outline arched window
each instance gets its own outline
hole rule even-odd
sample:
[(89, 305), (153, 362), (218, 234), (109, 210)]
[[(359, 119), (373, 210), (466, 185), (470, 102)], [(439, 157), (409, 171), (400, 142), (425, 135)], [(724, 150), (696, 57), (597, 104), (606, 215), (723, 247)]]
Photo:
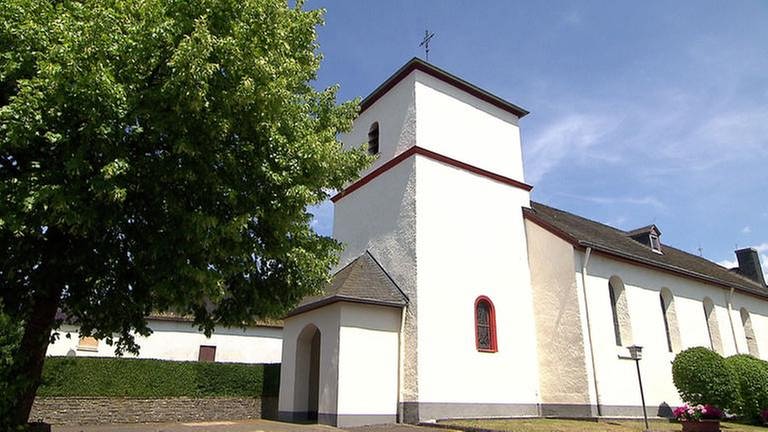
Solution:
[(710, 348), (718, 353), (722, 353), (722, 347), (718, 323), (713, 301), (708, 297), (703, 298), (703, 305), (710, 342)]
[(628, 346), (632, 344), (632, 331), (628, 305), (626, 300), (624, 284), (618, 276), (612, 276), (609, 281), (609, 293), (611, 304), (615, 341), (617, 346)]
[(489, 298), (484, 296), (479, 296), (475, 303), (475, 322), (476, 346), (478, 351), (487, 352), (497, 352), (497, 347), (495, 315), (495, 310), (493, 304)]
[(368, 154), (375, 155), (379, 153), (379, 126), (378, 122), (374, 122), (370, 127), (368, 135)]
[(660, 295), (661, 308), (666, 335), (667, 345), (669, 352), (677, 352), (680, 348), (680, 339), (674, 302), (674, 298), (671, 292), (668, 288), (662, 288)]
[(740, 313), (746, 340), (748, 348), (749, 354), (756, 357), (759, 357), (759, 353), (756, 339), (751, 321), (751, 317), (749, 313), (746, 308), (741, 308)]

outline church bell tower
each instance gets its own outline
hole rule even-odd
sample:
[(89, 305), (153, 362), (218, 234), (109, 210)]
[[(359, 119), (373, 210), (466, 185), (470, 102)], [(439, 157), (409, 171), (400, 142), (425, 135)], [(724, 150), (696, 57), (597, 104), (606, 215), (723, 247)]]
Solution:
[[(537, 386), (535, 336), (526, 243), (522, 209), (530, 206), (530, 186), (524, 182), (519, 121), (527, 111), (422, 60), (412, 59), (363, 100), (352, 130), (341, 139), (348, 148), (366, 144), (376, 160), (358, 179), (334, 196), (334, 237), (344, 244), (341, 267), (367, 252), (376, 259), (409, 300), (403, 316), (399, 359), (398, 418), (409, 423), (460, 414), (465, 417), (493, 415), (536, 415)], [(492, 314), (494, 347), (478, 340), (477, 304), (483, 300)]]

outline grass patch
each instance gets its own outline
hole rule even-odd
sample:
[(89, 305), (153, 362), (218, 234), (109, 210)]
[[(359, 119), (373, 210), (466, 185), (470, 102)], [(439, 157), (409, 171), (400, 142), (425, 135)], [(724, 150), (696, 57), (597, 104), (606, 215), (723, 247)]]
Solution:
[[(471, 427), (504, 432), (640, 432), (645, 429), (643, 421), (629, 420), (601, 420), (597, 422), (592, 421), (578, 420), (546, 419), (537, 418), (533, 419), (461, 420), (449, 420), (439, 422), (442, 424)], [(768, 429), (764, 427), (727, 422), (721, 422), (721, 428), (722, 432), (766, 432)], [(666, 432), (681, 431), (682, 427), (679, 423), (660, 420), (650, 420), (649, 424), (652, 431)]]

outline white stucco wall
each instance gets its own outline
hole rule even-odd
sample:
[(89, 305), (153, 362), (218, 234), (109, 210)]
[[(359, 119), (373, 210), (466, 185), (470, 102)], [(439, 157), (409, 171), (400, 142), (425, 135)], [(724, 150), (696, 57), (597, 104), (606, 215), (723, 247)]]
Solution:
[[(137, 336), (136, 341), (141, 348), (138, 357), (126, 352), (125, 357), (147, 358), (180, 361), (197, 361), (200, 345), (216, 346), (215, 362), (261, 363), (279, 363), (281, 359), (282, 345), (282, 329), (277, 327), (217, 328), (209, 339), (189, 322), (156, 320), (149, 320), (149, 327), (154, 331), (149, 337)], [(79, 335), (77, 327), (65, 324), (58, 331), (60, 338), (48, 347), (47, 356), (63, 356), (114, 357), (114, 347), (107, 345), (105, 341), (100, 341), (96, 351), (78, 349)], [(71, 338), (65, 337), (68, 332)]]
[[(423, 402), (446, 403), (536, 403), (538, 382), (534, 324), (525, 237), (521, 208), (528, 205), (528, 194), (524, 191), (417, 155), (417, 243), (419, 312), (418, 317), (419, 341), (419, 400)], [(474, 312), (475, 299), (484, 294), (493, 301), (496, 311), (498, 353), (477, 352), (475, 339)]]
[[(591, 361), (588, 357), (588, 337), (583, 324), (585, 318), (576, 281), (573, 277), (573, 270), (576, 266), (573, 246), (533, 222), (525, 220), (536, 329), (537, 348), (539, 367), (540, 396), (542, 404), (572, 405), (594, 405), (594, 398), (591, 398)], [(581, 416), (591, 412), (583, 409)]]
[[(598, 386), (601, 404), (617, 406), (639, 405), (639, 394), (634, 361), (618, 358), (625, 350), (615, 346), (608, 288), (608, 279), (614, 275), (620, 277), (624, 283), (632, 326), (632, 343), (644, 346), (641, 364), (646, 400), (649, 405), (658, 405), (664, 402), (673, 407), (681, 403), (672, 381), (671, 364), (676, 352), (670, 353), (668, 349), (659, 297), (662, 288), (668, 288), (673, 295), (680, 337), (680, 350), (695, 346), (710, 346), (703, 305), (704, 298), (709, 296), (714, 302), (722, 348), (721, 354), (727, 357), (737, 353), (727, 309), (728, 289), (653, 269), (616, 260), (596, 252), (590, 261), (587, 280), (587, 299), (589, 306), (595, 353)], [(752, 312), (752, 321), (756, 333), (766, 334), (768, 322), (768, 302), (737, 292), (733, 302), (733, 321), (737, 340), (744, 353), (746, 347), (738, 309), (744, 305)], [(760, 347), (766, 346), (763, 338), (756, 336)]]
[(740, 314), (740, 309), (745, 308), (750, 314), (754, 335), (760, 358), (768, 360), (768, 300), (735, 290), (732, 301), (732, 313), (736, 342), (739, 348), (739, 352), (743, 354), (749, 354), (749, 351)]
[(500, 109), (420, 71), (415, 71), (417, 142), (419, 146), (458, 160), (519, 181), (524, 181), (520, 136), (517, 116)]
[(411, 74), (396, 85), (356, 118), (351, 131), (339, 137), (345, 148), (352, 148), (367, 145), (369, 128), (375, 122), (379, 122), (379, 153), (372, 165), (361, 173), (362, 176), (377, 168), (387, 161), (415, 144), (416, 135), (416, 120), (415, 89), (414, 85), (415, 75)]
[(349, 303), (341, 303), (341, 324), (339, 348), (339, 376), (338, 413), (346, 417), (363, 416), (358, 423), (354, 423), (354, 417), (342, 425), (364, 424), (371, 421), (373, 416), (389, 416), (392, 422), (397, 414), (398, 398), (399, 333), (401, 322), (401, 309), (397, 308)]
[(416, 335), (416, 323), (415, 316), (417, 309), (416, 276), (416, 182), (415, 159), (411, 157), (335, 203), (334, 220), (334, 237), (345, 246), (340, 261), (341, 267), (368, 250), (383, 267), (410, 299), (404, 331), (404, 350), (403, 381), (401, 401), (415, 400), (417, 396), (416, 361), (418, 341)]
[[(326, 414), (336, 414), (338, 397), (338, 375), (339, 331), (341, 312), (341, 303), (336, 303), (287, 318), (284, 322), (281, 373), (281, 380), (278, 406), (279, 412), (305, 412), (307, 408), (305, 401), (307, 400), (304, 394), (297, 396), (303, 403), (296, 404), (295, 390), (307, 390), (302, 385), (296, 386), (296, 362), (297, 338), (304, 328), (313, 324), (320, 332), (320, 371), (318, 412)], [(306, 372), (306, 365), (299, 366)]]

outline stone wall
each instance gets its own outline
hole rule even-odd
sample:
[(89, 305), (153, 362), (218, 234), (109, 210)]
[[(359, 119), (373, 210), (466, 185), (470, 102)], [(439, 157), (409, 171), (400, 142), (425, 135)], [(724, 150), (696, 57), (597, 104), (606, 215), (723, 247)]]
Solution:
[(202, 421), (271, 418), (276, 418), (276, 398), (201, 398), (191, 398), (187, 397), (152, 399), (148, 398), (91, 397), (43, 397), (36, 398), (29, 421), (41, 420), (51, 424), (89, 424), (155, 422)]

